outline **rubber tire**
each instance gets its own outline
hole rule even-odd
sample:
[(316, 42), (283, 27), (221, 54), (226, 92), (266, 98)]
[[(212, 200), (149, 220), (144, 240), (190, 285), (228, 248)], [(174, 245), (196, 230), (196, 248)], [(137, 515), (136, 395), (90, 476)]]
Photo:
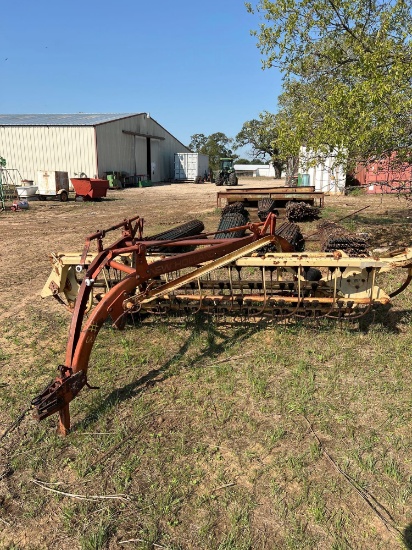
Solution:
[(228, 186), (237, 186), (238, 184), (238, 179), (235, 172), (233, 172), (229, 174), (228, 181)]
[(223, 182), (219, 174), (218, 174), (215, 179), (215, 185), (218, 186), (222, 186), (223, 184)]
[(214, 238), (217, 239), (224, 239), (239, 238), (245, 236), (245, 230), (241, 230), (233, 232), (226, 232), (229, 228), (236, 227), (245, 225), (249, 222), (247, 216), (241, 213), (237, 212), (235, 213), (229, 213), (222, 216), (217, 230), (219, 233), (216, 234)]
[(243, 202), (237, 201), (239, 202), (230, 203), (224, 206), (222, 210), (221, 216), (223, 216), (229, 213), (240, 213), (247, 217), (249, 220), (249, 212), (246, 210), (245, 205)]
[(308, 281), (315, 282), (319, 281), (322, 277), (322, 274), (320, 270), (316, 268), (312, 268), (311, 266), (304, 276), (304, 278)]
[(200, 234), (204, 231), (204, 225), (202, 221), (194, 219), (196, 220), (191, 220), (185, 223), (158, 234), (152, 235), (145, 238), (144, 240), (171, 240), (179, 238), (183, 238), (192, 236)]
[(275, 200), (270, 198), (263, 198), (258, 200), (258, 211), (260, 211), (271, 212), (275, 210)]
[(41, 201), (46, 201), (47, 199), (45, 195), (38, 195), (38, 200)]
[(62, 202), (67, 202), (68, 200), (68, 193), (66, 191), (62, 191), (59, 195), (59, 201)]
[[(204, 231), (204, 224), (199, 220), (192, 220), (161, 233), (147, 237), (143, 240), (170, 240), (198, 235)], [(150, 251), (158, 251), (170, 253), (176, 253), (189, 251), (195, 249), (195, 246), (177, 247), (164, 247), (158, 246), (149, 248)]]

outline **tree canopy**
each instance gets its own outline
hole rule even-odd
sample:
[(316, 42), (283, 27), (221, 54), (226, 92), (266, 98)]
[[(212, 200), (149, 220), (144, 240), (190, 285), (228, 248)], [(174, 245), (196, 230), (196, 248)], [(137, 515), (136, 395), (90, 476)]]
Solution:
[(228, 138), (223, 132), (218, 132), (207, 136), (203, 134), (195, 134), (191, 136), (191, 141), (188, 146), (192, 151), (207, 155), (209, 156), (209, 166), (214, 170), (219, 169), (220, 162), (219, 161), (220, 158), (230, 158), (237, 159), (237, 154), (235, 156), (231, 147), (234, 141), (232, 138)]
[(263, 21), (254, 33), (258, 38), (258, 45), (263, 55), (263, 68), (278, 67), (283, 75), (283, 91), (279, 98), (279, 111), (276, 116), (277, 146), (288, 155), (297, 155), (300, 145), (305, 145), (310, 149), (327, 153), (331, 147), (338, 147), (355, 160), (412, 146), (411, 118), (412, 108), (412, 46), (411, 42), (412, 22), (410, 3), (404, 0), (279, 0), (275, 2), (261, 0), (254, 6), (248, 4), (248, 11), (263, 15)]
[(241, 130), (236, 137), (236, 147), (242, 147), (247, 145), (251, 145), (251, 155), (262, 162), (271, 161), (274, 165), (277, 177), (279, 177), (284, 163), (280, 158), (277, 142), (278, 135), (276, 117), (275, 115), (265, 111), (259, 115), (259, 120), (255, 119), (248, 121), (244, 123)]

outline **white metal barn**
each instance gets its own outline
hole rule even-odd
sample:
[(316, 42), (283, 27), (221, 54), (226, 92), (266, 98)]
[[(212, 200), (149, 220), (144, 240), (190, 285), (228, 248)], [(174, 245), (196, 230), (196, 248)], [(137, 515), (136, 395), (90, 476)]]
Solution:
[[(330, 154), (326, 156), (317, 153), (303, 146), (300, 148), (299, 163), (299, 169), (300, 173), (307, 173), (309, 185), (315, 187), (315, 191), (325, 192), (332, 194), (344, 194), (346, 179), (346, 165), (335, 162), (338, 151), (337, 149), (331, 150)], [(316, 164), (312, 164), (314, 159), (316, 159)]]
[(167, 180), (174, 177), (174, 153), (191, 151), (146, 113), (112, 114), (79, 114), (0, 114), (0, 155), (6, 159), (8, 168), (17, 168), (23, 179), (35, 180), (38, 170), (69, 172), (69, 177), (74, 177), (82, 172), (89, 177), (104, 177), (106, 172), (123, 172), (130, 176), (138, 175), (156, 182)]
[(269, 163), (268, 165), (246, 164), (234, 164), (234, 168), (237, 174), (246, 176), (257, 177), (261, 176), (275, 178), (276, 174), (274, 168), (273, 163)]

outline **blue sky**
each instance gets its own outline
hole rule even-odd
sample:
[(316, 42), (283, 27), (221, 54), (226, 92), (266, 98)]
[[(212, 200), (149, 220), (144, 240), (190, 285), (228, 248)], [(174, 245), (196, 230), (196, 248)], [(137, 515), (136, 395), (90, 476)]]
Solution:
[(261, 55), (249, 31), (259, 24), (259, 16), (247, 14), (243, 0), (134, 0), (104, 0), (36, 1), (19, 0), (5, 3), (2, 9), (2, 33), (0, 45), (0, 112), (5, 113), (65, 113), (82, 112), (105, 113), (146, 112), (185, 144), (189, 143), (191, 134), (221, 132), (233, 138), (246, 121), (256, 117), (264, 110), (275, 112), (282, 79), (275, 69), (261, 71)]

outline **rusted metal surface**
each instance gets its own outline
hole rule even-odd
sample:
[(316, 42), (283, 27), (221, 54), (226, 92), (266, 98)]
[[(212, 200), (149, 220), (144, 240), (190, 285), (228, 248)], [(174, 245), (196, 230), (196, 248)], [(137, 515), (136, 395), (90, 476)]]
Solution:
[(288, 202), (286, 205), (286, 216), (289, 221), (294, 222), (298, 222), (311, 221), (319, 219), (320, 215), (320, 210), (303, 202), (299, 201), (300, 202)]
[[(116, 327), (122, 328), (125, 312), (123, 301), (138, 288), (142, 290), (146, 282), (163, 274), (175, 272), (223, 257), (262, 238), (267, 231), (272, 231), (272, 237), (261, 240), (265, 243), (272, 238), (275, 228), (275, 220), (268, 220), (263, 224), (250, 224), (248, 228), (252, 234), (242, 239), (227, 240), (222, 244), (218, 241), (209, 242), (209, 246), (190, 252), (180, 254), (149, 263), (146, 258), (147, 247), (143, 242), (135, 243), (135, 235), (141, 224), (139, 218), (135, 218), (136, 222), (133, 227), (129, 219), (116, 227), (123, 227), (123, 237), (107, 248), (103, 249), (103, 238), (108, 231), (100, 231), (88, 237), (82, 256), (83, 262), (89, 251), (90, 243), (96, 239), (99, 252), (87, 268), (75, 302), (66, 351), (65, 365), (61, 370), (61, 376), (57, 377), (40, 396), (33, 401), (37, 418), (41, 419), (60, 410), (59, 432), (63, 435), (70, 429), (70, 417), (67, 405), (77, 395), (79, 383), (72, 384), (73, 376), (80, 372), (84, 373), (79, 378), (84, 386), (87, 382), (87, 370), (89, 357), (96, 337), (105, 319), (109, 316)], [(109, 290), (99, 304), (92, 311), (83, 327), (83, 323), (93, 286), (105, 266), (116, 265), (115, 258), (121, 254), (132, 254), (135, 258), (133, 271)], [(183, 240), (179, 240), (180, 245), (188, 244)], [(203, 241), (195, 240), (196, 244)]]
[(71, 182), (77, 197), (81, 197), (85, 200), (93, 200), (97, 198), (101, 198), (106, 197), (107, 191), (109, 187), (109, 181), (107, 180), (95, 178), (71, 178)]
[(326, 252), (341, 250), (352, 256), (368, 256), (368, 245), (365, 239), (353, 234), (341, 226), (333, 222), (325, 221), (318, 224), (318, 229), (322, 250)]
[(276, 205), (292, 200), (298, 200), (307, 202), (314, 205), (318, 202), (319, 207), (324, 207), (324, 193), (314, 191), (314, 188), (305, 188), (289, 188), (247, 189), (243, 188), (237, 189), (226, 189), (225, 191), (217, 192), (217, 207), (221, 207), (224, 200), (227, 204), (239, 201), (257, 205), (258, 201), (267, 198), (271, 198), (276, 201)]
[(65, 408), (74, 398), (87, 383), (86, 375), (82, 370), (74, 373), (72, 368), (61, 365), (58, 368), (61, 375), (57, 377), (37, 396), (31, 402), (35, 409), (34, 415), (36, 419), (41, 420)]
[[(274, 195), (288, 193), (297, 193), (301, 195), (304, 194), (312, 193), (316, 190), (314, 186), (298, 187), (289, 187), (283, 186), (281, 187), (245, 188), (242, 188), (242, 191), (252, 194), (270, 193)], [(239, 190), (237, 189), (229, 188), (224, 192), (231, 195), (238, 194)]]
[(380, 158), (375, 158), (363, 163), (358, 163), (354, 177), (361, 186), (366, 187), (367, 193), (370, 194), (405, 193), (409, 194), (412, 190), (412, 167), (410, 163), (402, 161), (395, 152), (390, 155), (385, 155)]

